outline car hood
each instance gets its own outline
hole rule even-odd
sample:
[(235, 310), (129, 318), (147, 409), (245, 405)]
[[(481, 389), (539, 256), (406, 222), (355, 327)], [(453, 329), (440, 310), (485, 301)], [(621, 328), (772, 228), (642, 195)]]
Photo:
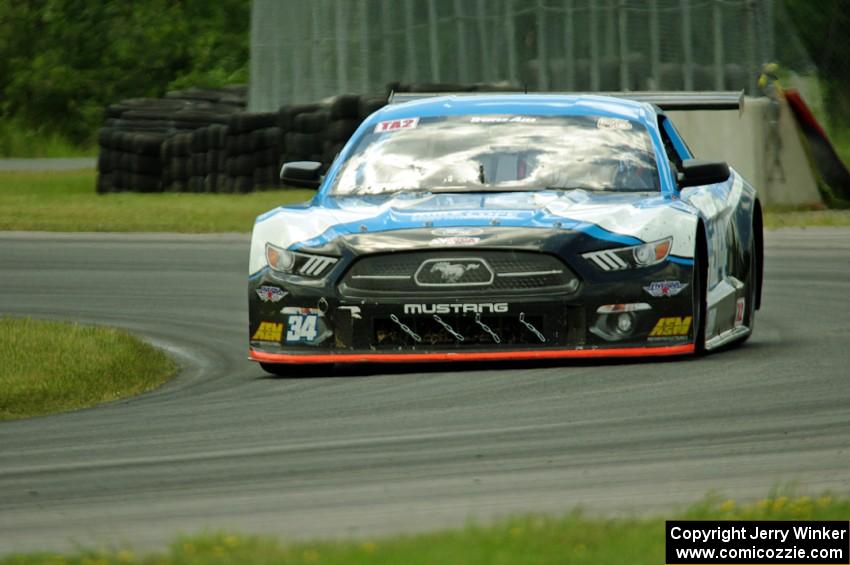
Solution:
[[(356, 254), (380, 251), (389, 251), (434, 245), (433, 239), (443, 237), (465, 237), (462, 232), (438, 232), (450, 228), (476, 228), (482, 231), (475, 244), (489, 246), (539, 247), (556, 232), (582, 234), (582, 241), (591, 249), (615, 245), (631, 245), (667, 237), (674, 233), (686, 233), (690, 237), (674, 239), (674, 252), (691, 254), (696, 216), (694, 210), (677, 199), (654, 193), (606, 193), (574, 190), (500, 193), (471, 193), (401, 194), (384, 196), (325, 198), (301, 208), (281, 208), (259, 219), (255, 227), (252, 248), (252, 269), (261, 268), (264, 242), (301, 251), (336, 255), (347, 250)], [(445, 241), (447, 247), (464, 241)]]
[(563, 226), (570, 221), (596, 223), (601, 217), (615, 223), (630, 224), (635, 217), (644, 217), (647, 210), (665, 208), (675, 205), (679, 201), (663, 197), (658, 192), (610, 193), (575, 190), (569, 191), (506, 192), (486, 194), (482, 193), (400, 194), (391, 196), (330, 198), (325, 200), (321, 209), (336, 221), (336, 230), (367, 231), (392, 230), (419, 227), (502, 225), (520, 225), (526, 227), (549, 227), (557, 221)]
[(567, 191), (543, 191), (484, 193), (453, 193), (401, 194), (386, 196), (332, 198), (326, 200), (326, 209), (341, 220), (351, 213), (358, 214), (364, 210), (369, 210), (374, 214), (390, 213), (399, 218), (408, 216), (464, 219), (497, 218), (528, 218), (538, 215), (561, 215), (568, 210), (574, 213), (590, 210), (597, 212), (601, 206), (608, 213), (616, 213), (616, 208), (629, 209), (663, 205), (671, 202), (656, 192), (613, 193), (593, 192), (582, 190)]

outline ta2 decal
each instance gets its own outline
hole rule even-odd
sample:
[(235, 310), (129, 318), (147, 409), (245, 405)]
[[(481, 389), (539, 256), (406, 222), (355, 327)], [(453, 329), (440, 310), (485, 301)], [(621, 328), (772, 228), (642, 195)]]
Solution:
[(382, 133), (406, 129), (412, 129), (417, 127), (420, 118), (405, 118), (403, 119), (390, 120), (379, 122), (377, 123), (374, 130), (375, 133)]

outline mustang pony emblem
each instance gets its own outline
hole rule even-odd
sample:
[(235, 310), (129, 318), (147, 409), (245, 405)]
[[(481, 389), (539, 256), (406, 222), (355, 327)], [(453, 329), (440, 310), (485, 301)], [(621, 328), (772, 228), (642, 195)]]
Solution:
[(470, 263), (465, 265), (460, 263), (438, 262), (433, 265), (430, 270), (431, 273), (435, 273), (440, 272), (443, 282), (448, 283), (456, 283), (463, 277), (466, 272), (480, 268), (480, 263)]

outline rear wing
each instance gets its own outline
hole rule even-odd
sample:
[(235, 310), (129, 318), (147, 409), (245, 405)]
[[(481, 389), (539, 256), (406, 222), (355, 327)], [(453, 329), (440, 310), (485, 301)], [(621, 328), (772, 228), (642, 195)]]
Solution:
[[(652, 104), (665, 111), (727, 110), (737, 110), (741, 113), (744, 107), (744, 90), (739, 91), (705, 91), (683, 92), (672, 91), (666, 92), (651, 91), (635, 92), (548, 92), (539, 94), (589, 95), (608, 96)], [(506, 92), (411, 92), (391, 93), (388, 99), (388, 104), (397, 104), (427, 98), (443, 96), (483, 96), (505, 94), (529, 94), (524, 92)]]

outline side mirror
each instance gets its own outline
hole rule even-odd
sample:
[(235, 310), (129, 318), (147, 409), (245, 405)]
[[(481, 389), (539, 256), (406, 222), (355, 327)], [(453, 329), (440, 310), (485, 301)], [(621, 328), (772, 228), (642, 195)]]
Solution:
[(319, 187), (321, 179), (320, 171), (322, 163), (313, 161), (297, 161), (283, 164), (280, 174), (280, 178), (286, 186), (305, 188), (311, 188), (315, 189)]
[(728, 164), (720, 161), (716, 162), (693, 159), (687, 159), (682, 162), (681, 170), (679, 171), (677, 180), (680, 188), (692, 186), (700, 186), (721, 183), (727, 181), (731, 173)]

